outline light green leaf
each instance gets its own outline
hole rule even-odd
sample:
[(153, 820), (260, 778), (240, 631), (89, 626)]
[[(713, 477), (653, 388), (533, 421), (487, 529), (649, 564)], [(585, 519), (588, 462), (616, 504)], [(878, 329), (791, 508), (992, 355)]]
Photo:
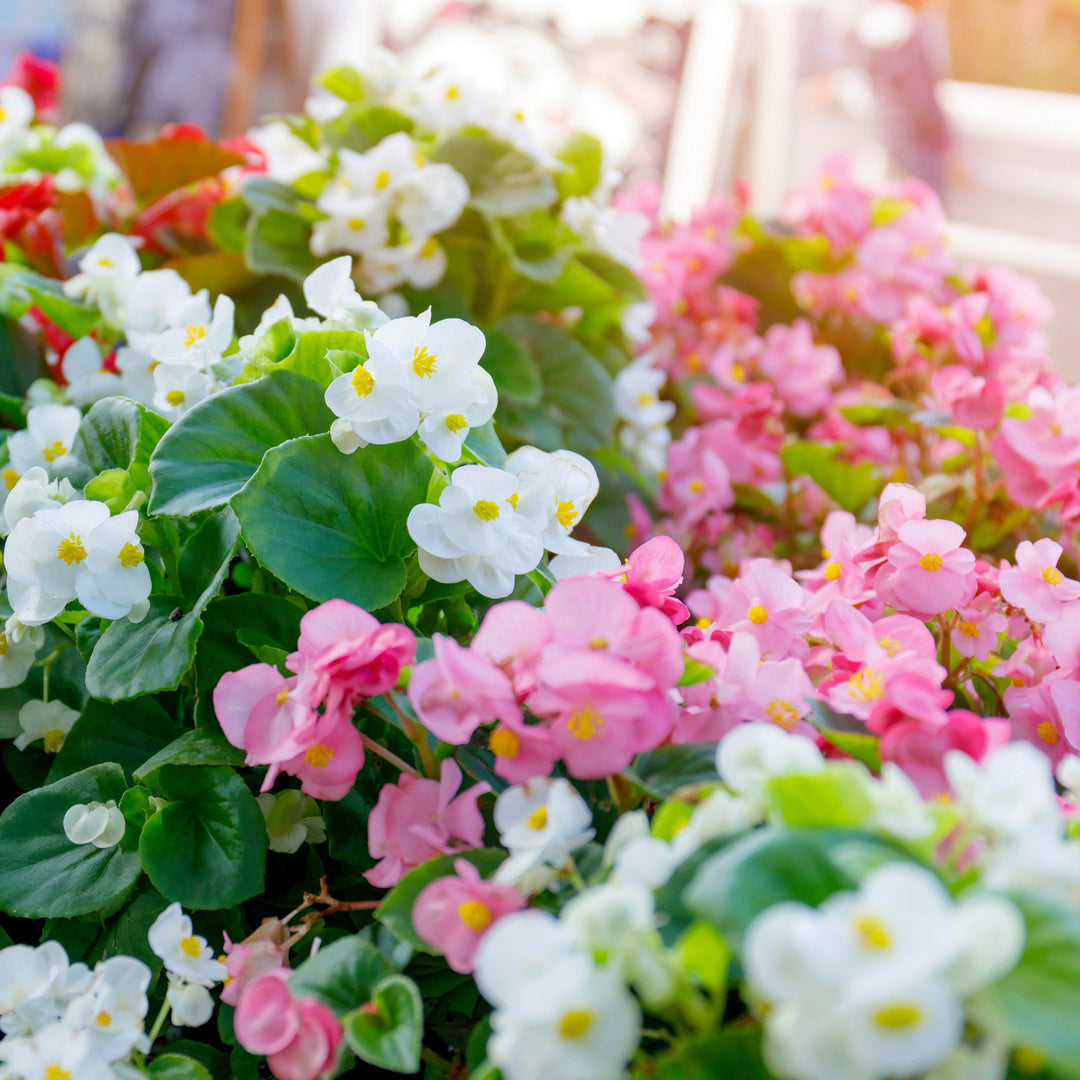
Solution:
[(836, 762), (817, 772), (769, 777), (766, 785), (769, 799), (786, 825), (800, 827), (839, 828), (857, 827), (867, 821), (873, 814), (874, 804), (869, 790), (870, 778), (862, 766), (853, 762)]
[(841, 444), (825, 444), (808, 441), (798, 441), (783, 446), (780, 451), (781, 460), (789, 476), (807, 475), (843, 508), (857, 514), (879, 493), (883, 483), (875, 468), (869, 464), (854, 465), (838, 460)]
[(464, 176), (470, 187), (472, 206), (491, 217), (508, 217), (539, 207), (549, 206), (559, 197), (554, 181), (529, 155), (502, 140), (486, 134), (456, 134), (445, 141), (430, 154), (432, 160), (449, 164)]
[(156, 1055), (148, 1065), (147, 1070), (152, 1080), (212, 1080), (211, 1074), (204, 1065), (189, 1056), (168, 1052), (163, 1054)]
[(110, 470), (123, 470), (129, 473), (136, 488), (148, 487), (147, 466), (152, 452), (168, 427), (168, 421), (140, 404), (127, 398), (109, 397), (95, 403), (84, 417), (73, 442), (72, 453), (89, 468), (86, 479)]
[(423, 1032), (423, 1002), (418, 988), (411, 978), (396, 973), (384, 979), (375, 990), (372, 1000), (373, 1009), (357, 1009), (344, 1018), (343, 1025), (347, 1042), (361, 1059), (376, 1066), (393, 1072), (411, 1074), (419, 1069), (421, 1044)]

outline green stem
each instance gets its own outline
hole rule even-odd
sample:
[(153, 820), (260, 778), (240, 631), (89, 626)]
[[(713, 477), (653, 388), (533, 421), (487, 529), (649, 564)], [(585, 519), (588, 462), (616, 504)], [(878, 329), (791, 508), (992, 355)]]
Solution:
[(159, 1034), (165, 1022), (170, 1007), (167, 998), (163, 1002), (160, 1010), (148, 1035), (149, 1042), (152, 1047)]
[(373, 753), (383, 758), (403, 772), (415, 777), (419, 775), (416, 770), (402, 759), (360, 731), (360, 737), (364, 746)]
[(440, 767), (428, 742), (426, 729), (406, 714), (393, 698), (392, 694), (387, 693), (385, 697), (398, 717), (403, 731), (416, 748), (418, 752), (425, 775), (434, 779), (438, 779), (440, 774)]

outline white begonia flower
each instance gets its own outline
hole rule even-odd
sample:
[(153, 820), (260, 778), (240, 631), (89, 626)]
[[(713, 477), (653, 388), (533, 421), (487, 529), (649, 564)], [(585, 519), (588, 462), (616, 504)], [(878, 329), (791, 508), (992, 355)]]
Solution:
[(151, 358), (165, 364), (185, 364), (206, 370), (220, 360), (232, 341), (235, 310), (235, 305), (231, 298), (224, 294), (219, 295), (211, 311), (206, 291), (204, 290), (183, 303), (174, 315), (179, 324), (165, 330), (156, 337), (150, 349)]
[(571, 853), (587, 843), (595, 833), (591, 827), (592, 815), (585, 801), (567, 779), (537, 778), (524, 784), (509, 787), (497, 797), (494, 809), (494, 822), (502, 844), (510, 854), (496, 871), (495, 880), (503, 883), (516, 884), (526, 881), (530, 876), (548, 878), (550, 870), (558, 870), (569, 861)]
[[(85, 964), (70, 964), (65, 950), (58, 942), (49, 940), (36, 947), (25, 945), (13, 945), (0, 950), (0, 1030), (9, 1036), (30, 1033), (56, 1020), (61, 1016), (69, 1001), (85, 991), (91, 980), (91, 974)], [(0, 1049), (8, 1043), (0, 1041)]]
[(528, 995), (536, 980), (554, 964), (573, 953), (573, 945), (565, 928), (553, 914), (538, 908), (529, 908), (498, 919), (480, 942), (476, 956), (475, 978), (478, 988), (488, 1002), (497, 1008), (508, 1008), (516, 1000)]
[(172, 1023), (179, 1026), (199, 1027), (208, 1022), (213, 1015), (214, 1001), (206, 986), (169, 972), (166, 999), (171, 1008)]
[(440, 407), (428, 411), (419, 424), (418, 433), (425, 446), (439, 459), (448, 463), (455, 463), (461, 456), (464, 442), (472, 428), (481, 426), (491, 420), (498, 403), (497, 389), (489, 373), (478, 366), (472, 369), (458, 387), (450, 391)]
[(468, 126), (487, 127), (487, 121), (497, 114), (497, 106), (493, 103), (491, 93), (469, 78), (463, 77), (461, 72), (445, 67), (440, 67), (428, 73), (409, 87), (413, 98), (407, 111), (424, 126), (438, 133), (447, 133)]
[(69, 601), (77, 598), (88, 611), (103, 618), (117, 619), (126, 616), (136, 621), (146, 615), (151, 581), (137, 533), (138, 513), (132, 510), (111, 518), (106, 504), (88, 500), (71, 502), (54, 509), (41, 510), (17, 523), (7, 540), (4, 554), (8, 578), (8, 598), (19, 621), (27, 625), (43, 625), (61, 612)]
[(310, 274), (303, 283), (304, 298), (309, 308), (328, 321), (351, 328), (365, 329), (381, 327), (388, 319), (375, 302), (365, 300), (358, 294), (352, 278), (352, 259), (348, 256), (342, 256), (324, 263)]
[(34, 632), (24, 634), (16, 640), (4, 627), (0, 629), (0, 689), (18, 686), (25, 680), (27, 674), (35, 661), (39, 650), (44, 641), (44, 632), (38, 628), (34, 628)]
[(122, 326), (124, 302), (128, 291), (141, 271), (141, 266), (135, 246), (130, 238), (116, 233), (109, 233), (98, 239), (79, 261), (79, 273), (63, 283), (63, 291), (71, 298), (98, 305), (105, 320), (116, 326)]
[(104, 368), (104, 361), (99, 344), (92, 337), (86, 336), (77, 340), (67, 349), (61, 362), (61, 370), (67, 383), (66, 396), (76, 406), (85, 407), (102, 398), (121, 393), (122, 381), (119, 375)]
[(346, 149), (339, 151), (339, 171), (325, 186), (316, 205), (321, 209), (324, 195), (334, 199), (343, 196), (357, 200), (375, 199), (390, 201), (400, 183), (421, 168), (419, 157), (411, 136), (404, 132), (394, 132), (365, 152), (359, 153)]
[(170, 328), (181, 326), (186, 306), (192, 298), (190, 286), (174, 269), (165, 268), (143, 272), (136, 277), (124, 294), (122, 320), (126, 339), (131, 347), (149, 353), (158, 335)]
[(527, 573), (537, 566), (543, 554), (543, 546), (536, 524), (515, 510), (519, 485), (515, 477), (502, 470), (483, 466), (469, 465), (454, 470), (449, 485), (441, 492), (438, 505), (420, 503), (411, 510), (407, 520), (408, 533), (417, 544), (420, 568), (433, 580), (450, 583), (466, 580), (481, 594), (493, 599), (507, 596), (513, 589), (516, 575)]
[(1064, 790), (1064, 795), (1067, 800), (1074, 805), (1080, 805), (1080, 756), (1073, 754), (1065, 754), (1058, 763), (1055, 772), (1056, 778)]
[(38, 405), (28, 411), (26, 429), (12, 434), (7, 441), (10, 458), (9, 466), (17, 475), (15, 480), (33, 466), (43, 467), (52, 476), (72, 462), (71, 451), (73, 442), (82, 420), (82, 413), (77, 407), (54, 404)]
[(563, 222), (588, 245), (610, 258), (631, 268), (636, 267), (640, 261), (640, 244), (650, 228), (650, 221), (645, 215), (600, 205), (591, 198), (575, 196), (565, 199), (559, 212)]
[(155, 363), (152, 372), (154, 391), (151, 401), (153, 409), (170, 420), (178, 419), (196, 404), (212, 394), (220, 385), (215, 378), (202, 369), (183, 363)]
[(27, 1080), (116, 1080), (116, 1072), (99, 1057), (89, 1032), (75, 1030), (64, 1022), (54, 1022), (37, 1030), (32, 1035), (0, 1043), (0, 1056), (6, 1062), (12, 1076)]
[(33, 516), (38, 510), (55, 508), (83, 497), (66, 478), (51, 481), (45, 469), (39, 466), (32, 466), (16, 481), (1, 504), (3, 512), (0, 516), (0, 536), (7, 535), (22, 519)]
[(203, 937), (194, 934), (191, 919), (184, 914), (180, 903), (173, 903), (160, 914), (151, 926), (148, 935), (150, 948), (162, 961), (169, 972), (205, 986), (211, 986), (223, 980), (226, 975), (224, 964), (215, 959), (213, 951)]
[(470, 190), (465, 178), (448, 164), (426, 164), (402, 177), (395, 187), (394, 215), (414, 238), (427, 238), (448, 228), (457, 221), (470, 200)]
[(262, 153), (265, 163), (265, 175), (270, 179), (288, 185), (308, 174), (324, 170), (328, 164), (322, 155), (292, 131), (285, 121), (276, 120), (249, 129), (246, 136)]
[(639, 428), (629, 424), (623, 424), (619, 429), (618, 435), (620, 446), (632, 459), (638, 468), (643, 472), (657, 477), (665, 468), (669, 449), (672, 439), (670, 430), (665, 424), (650, 428)]
[(935, 820), (915, 785), (899, 766), (892, 762), (886, 762), (882, 766), (880, 780), (868, 783), (866, 788), (874, 807), (872, 825), (893, 836), (906, 840), (916, 840), (929, 836), (936, 828)]
[(1023, 951), (1026, 933), (1023, 917), (1015, 905), (1005, 897), (990, 895), (964, 896), (959, 902), (953, 922), (956, 952), (953, 960), (946, 972), (947, 981), (962, 995), (967, 996), (998, 980), (1016, 966)]
[(492, 1033), (487, 1046), (489, 1060), (500, 1069), (507, 1080), (548, 1080), (556, 1076), (561, 1080), (621, 1080), (639, 1041), (641, 1016), (638, 1004), (614, 972), (596, 967), (585, 956), (568, 956), (552, 966), (531, 985), (528, 994), (492, 1014)]
[(1006, 1075), (1013, 1048), (1009, 1038), (1006, 1034), (981, 1032), (974, 1036), (975, 1043), (966, 1042), (940, 1064), (924, 1074), (922, 1080), (999, 1080)]
[(0, 87), (0, 151), (9, 151), (11, 147), (27, 130), (34, 119), (36, 110), (33, 98), (25, 89), (15, 86)]
[(85, 1030), (89, 1035), (93, 1052), (102, 1060), (113, 1062), (126, 1057), (142, 1040), (145, 1015), (148, 1008), (147, 992), (151, 979), (151, 971), (144, 962), (128, 956), (115, 956), (97, 964), (90, 987), (68, 1005), (63, 1018), (65, 1023), (77, 1030)]
[(326, 840), (325, 825), (316, 801), (297, 789), (286, 789), (278, 794), (264, 793), (257, 796), (257, 801), (267, 827), (270, 850), (285, 853), (296, 853), (305, 842), (320, 843)]
[(78, 146), (88, 151), (92, 161), (88, 178), (75, 169), (65, 168), (55, 175), (58, 190), (69, 191), (87, 190), (94, 199), (104, 199), (111, 188), (121, 177), (121, 171), (107, 150), (104, 140), (99, 132), (85, 122), (75, 121), (65, 125), (56, 132), (53, 144), (59, 148)]
[(738, 725), (722, 739), (718, 746), (716, 759), (717, 769), (725, 784), (738, 794), (754, 799), (763, 799), (768, 779), (773, 776), (813, 772), (824, 768), (824, 759), (816, 745), (807, 737), (788, 733), (774, 725), (752, 723)]
[(650, 836), (650, 819), (644, 810), (638, 809), (621, 814), (614, 823), (604, 844), (602, 860), (602, 868), (613, 867), (621, 853), (633, 842)]
[(445, 250), (433, 236), (373, 250), (366, 254), (358, 270), (366, 291), (379, 294), (405, 284), (421, 290), (434, 287), (445, 275), (448, 262)]
[(121, 379), (121, 391), (123, 395), (151, 408), (157, 390), (154, 378), (154, 373), (159, 364), (146, 350), (121, 345), (117, 350), (115, 363)]
[(560, 554), (551, 559), (549, 568), (558, 581), (570, 577), (580, 576), (597, 572), (610, 572), (616, 570), (623, 565), (623, 561), (613, 549), (594, 545), (585, 545), (585, 550), (578, 554)]
[(746, 831), (760, 823), (762, 816), (761, 803), (755, 798), (732, 794), (723, 788), (712, 792), (695, 807), (686, 825), (673, 838), (672, 846), (680, 862), (708, 840), (720, 837), (733, 836)]
[(1051, 766), (1048, 758), (1027, 742), (1013, 742), (994, 750), (978, 764), (961, 751), (949, 751), (944, 758), (944, 769), (958, 806), (979, 827), (995, 836), (1018, 837), (1040, 827), (1060, 832), (1060, 811), (1056, 799)]
[(401, 364), (393, 357), (381, 351), (366, 361), (362, 361), (351, 371), (335, 378), (325, 392), (324, 401), (337, 418), (331, 428), (331, 436), (338, 449), (347, 454), (368, 443), (385, 444), (398, 442), (408, 438), (418, 429), (420, 416)]
[(647, 429), (666, 424), (675, 413), (675, 403), (660, 398), (659, 393), (667, 380), (666, 372), (652, 366), (649, 357), (642, 357), (622, 369), (616, 376), (614, 382), (614, 399), (617, 413), (622, 420), (639, 428)]
[(389, 240), (389, 211), (383, 201), (375, 198), (361, 199), (352, 198), (343, 191), (324, 191), (318, 202), (319, 209), (331, 216), (314, 222), (309, 243), (312, 254), (320, 258), (335, 253), (362, 255), (383, 248)]
[(677, 866), (683, 861), (683, 857), (670, 843), (655, 837), (647, 836), (633, 839), (618, 854), (612, 871), (611, 880), (656, 889), (666, 883)]
[(1016, 837), (1008, 837), (992, 844), (981, 857), (981, 882), (985, 887), (997, 890), (1020, 890), (1056, 896), (1073, 905), (1080, 904), (1080, 841), (1065, 838), (1046, 827), (1036, 827)]
[(504, 465), (504, 470), (516, 475), (521, 485), (521, 511), (542, 521), (541, 539), (546, 549), (556, 554), (583, 555), (589, 553), (589, 545), (572, 538), (570, 534), (588, 509), (600, 488), (594, 465), (585, 458), (567, 449), (548, 453), (532, 446), (523, 446), (508, 456)]
[(113, 800), (104, 803), (94, 801), (88, 804), (75, 804), (66, 811), (63, 820), (63, 827), (65, 835), (72, 844), (79, 845), (92, 844), (97, 848), (106, 849), (119, 843), (123, 836), (126, 828), (125, 819)]
[[(55, 753), (59, 751), (79, 715), (78, 711), (65, 706), (62, 702), (54, 700), (49, 702), (33, 700), (25, 703), (19, 710), (18, 719), (22, 732), (14, 741), (15, 748), (22, 750), (34, 741), (42, 740), (44, 749), (47, 753)], [(23, 640), (33, 640), (28, 637)]]

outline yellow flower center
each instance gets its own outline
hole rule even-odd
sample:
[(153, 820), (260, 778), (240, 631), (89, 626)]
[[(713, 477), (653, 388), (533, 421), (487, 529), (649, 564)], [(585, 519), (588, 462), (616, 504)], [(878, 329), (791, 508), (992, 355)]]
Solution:
[(891, 656), (896, 656), (901, 650), (901, 646), (899, 642), (887, 636), (878, 640), (878, 645)]
[(65, 738), (65, 733), (59, 729), (53, 729), (46, 732), (43, 738), (43, 744), (45, 752), (50, 753), (57, 753), (62, 746)]
[(547, 825), (548, 814), (546, 805), (541, 805), (534, 810), (527, 819), (527, 824), (529, 828), (536, 830), (541, 830)]
[(321, 769), (327, 766), (334, 754), (334, 749), (321, 744), (316, 744), (308, 749), (305, 753), (304, 758), (305, 762), (314, 768)]
[(420, 254), (422, 258), (429, 259), (433, 257), (439, 249), (438, 241), (433, 237), (429, 237), (421, 247)]
[(824, 575), (827, 581), (835, 581), (840, 578), (842, 571), (840, 564), (835, 562), (831, 562), (826, 566)]
[(289, 693), (288, 689), (281, 689), (275, 696), (275, 702), (279, 707), (284, 704), (288, 697)]
[(830, 174), (823, 174), (819, 180), (820, 186), (825, 190), (831, 190), (835, 185), (835, 180)]
[(927, 248), (923, 245), (917, 245), (912, 248), (911, 254), (914, 258), (919, 259), (924, 258), (927, 254)]
[(962, 635), (968, 638), (973, 639), (979, 637), (979, 626), (974, 622), (969, 620), (961, 623), (958, 628)]
[(884, 681), (881, 675), (868, 668), (864, 668), (849, 679), (848, 684), (848, 690), (850, 698), (855, 701), (867, 702), (879, 700), (884, 696)]
[(12, 490), (15, 486), (20, 478), (18, 473), (14, 469), (6, 468), (0, 474), (7, 490)]
[(1047, 566), (1042, 569), (1042, 576), (1045, 582), (1052, 586), (1056, 586), (1062, 584), (1063, 580), (1063, 576), (1060, 571), (1053, 567)]
[(921, 568), (929, 572), (936, 572), (943, 566), (943, 560), (940, 554), (936, 553), (927, 553), (920, 557), (918, 564)]
[(882, 951), (891, 948), (891, 938), (885, 926), (880, 919), (871, 915), (864, 915), (854, 919), (853, 925), (859, 936), (861, 946), (870, 951)]
[(1040, 739), (1048, 745), (1056, 745), (1059, 739), (1058, 733), (1052, 722), (1043, 720), (1036, 728), (1036, 732)]
[(598, 636), (591, 639), (588, 644), (590, 649), (595, 650), (601, 650), (606, 649), (609, 645), (609, 641), (606, 637)]
[(555, 515), (557, 521), (563, 528), (569, 530), (573, 525), (577, 517), (576, 509), (573, 500), (558, 500)]
[(109, 1012), (102, 1010), (97, 1015), (93, 1021), (100, 1026), (105, 1027), (111, 1026), (112, 1018)]
[(448, 100), (455, 100), (459, 95), (459, 89), (454, 85), (449, 85), (445, 91), (445, 95)]
[(560, 1021), (559, 1030), (560, 1036), (565, 1039), (575, 1040), (584, 1037), (593, 1023), (594, 1015), (590, 1010), (576, 1010), (565, 1013)]
[(165, 399), (168, 404), (173, 407), (178, 407), (184, 403), (186, 399), (185, 393), (180, 390), (172, 390), (165, 394)]
[(878, 1011), (874, 1018), (877, 1025), (890, 1029), (901, 1029), (909, 1027), (919, 1022), (922, 1018), (922, 1012), (916, 1006), (908, 1004), (901, 1004), (887, 1007)]
[(697, 494), (703, 492), (705, 487), (704, 483), (701, 480), (695, 479), (689, 485), (691, 492)]
[(179, 944), (182, 952), (189, 957), (193, 959), (197, 959), (201, 956), (202, 950), (202, 941), (196, 936), (192, 935), (181, 939)]
[(67, 539), (61, 541), (57, 549), (57, 559), (66, 563), (69, 567), (74, 564), (81, 563), (87, 556), (86, 550), (81, 541), (81, 537), (72, 532)]
[(448, 414), (445, 420), (446, 427), (451, 433), (456, 433), (467, 428), (468, 423), (465, 417), (461, 414)]
[(590, 703), (583, 708), (572, 713), (568, 719), (567, 724), (568, 729), (574, 737), (587, 741), (594, 737), (602, 728), (605, 721)]
[(489, 737), (488, 743), (490, 751), (497, 756), (512, 759), (517, 757), (520, 749), (520, 738), (516, 733), (509, 729), (504, 728), (493, 731)]
[(119, 551), (117, 557), (122, 567), (127, 568), (131, 568), (143, 564), (144, 560), (144, 554), (140, 547), (134, 543), (128, 542)]
[(384, 169), (377, 174), (374, 180), (374, 186), (376, 190), (383, 190), (391, 183), (391, 175), (389, 171)]
[(414, 357), (412, 363), (413, 370), (418, 377), (425, 378), (431, 376), (436, 370), (436, 364), (437, 360), (436, 356), (428, 352), (425, 345), (414, 350)]
[(800, 716), (793, 705), (786, 701), (778, 699), (772, 699), (766, 709), (766, 713), (770, 721), (774, 722), (788, 732), (792, 732)]
[(45, 445), (42, 451), (43, 456), (47, 462), (51, 463), (68, 452), (62, 441), (56, 440)]
[(492, 914), (490, 908), (480, 901), (472, 900), (464, 903), (458, 908), (458, 914), (464, 924), (473, 931), (479, 932), (487, 928), (492, 920)]
[(762, 625), (768, 618), (768, 611), (763, 605), (753, 605), (747, 612), (747, 619), (756, 625)]
[(43, 1076), (43, 1080), (73, 1080), (70, 1071), (54, 1064), (48, 1066), (45, 1071)]
[(2, 631), (0, 631), (0, 657), (4, 656), (8, 651), (9, 647), (7, 635)]
[(352, 218), (347, 221), (347, 226), (350, 230), (357, 231), (362, 231), (366, 225), (365, 219), (361, 218)]
[(695, 620), (695, 626), (700, 629), (706, 629), (712, 625), (712, 620), (706, 617), (700, 617)]
[(190, 348), (206, 337), (207, 330), (204, 324), (190, 324), (185, 327), (184, 332), (183, 342), (185, 349)]
[(479, 519), (486, 522), (496, 520), (500, 515), (500, 511), (498, 506), (495, 502), (488, 500), (478, 500), (473, 507), (474, 513)]
[(518, 491), (516, 491), (506, 499), (507, 503), (515, 510), (517, 508), (520, 496)]
[(731, 372), (731, 376), (735, 381), (744, 382), (746, 378), (746, 372), (744, 367), (737, 362), (732, 365)]
[(361, 398), (367, 397), (373, 390), (375, 382), (372, 376), (361, 363), (354, 370), (351, 377), (351, 383), (357, 396)]

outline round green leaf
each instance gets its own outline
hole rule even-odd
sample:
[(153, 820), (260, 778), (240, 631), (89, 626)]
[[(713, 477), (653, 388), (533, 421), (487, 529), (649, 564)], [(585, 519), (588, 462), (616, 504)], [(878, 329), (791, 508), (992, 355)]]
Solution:
[(680, 789), (689, 785), (703, 783), (720, 783), (716, 767), (716, 742), (689, 743), (664, 747), (639, 755), (626, 773), (627, 777), (656, 799), (667, 799)]
[(152, 1080), (212, 1080), (211, 1074), (204, 1065), (190, 1057), (176, 1053), (165, 1053), (156, 1056), (149, 1064), (147, 1069)]
[(232, 907), (262, 891), (268, 839), (259, 807), (244, 783), (231, 769), (223, 766), (191, 767), (168, 765), (157, 771), (157, 782), (168, 803), (145, 824), (138, 849), (148, 877), (161, 894), (192, 910)]
[(254, 474), (267, 450), (286, 441), (307, 434), (328, 431), (334, 418), (323, 402), (323, 388), (315, 382), (289, 371), (279, 371), (256, 381), (224, 390), (199, 403), (164, 435), (149, 464), (153, 485), (150, 513), (185, 516), (226, 503)]
[(389, 1071), (410, 1074), (419, 1070), (423, 1022), (423, 1003), (417, 985), (405, 975), (396, 974), (388, 977), (377, 987), (371, 1001), (372, 1008), (358, 1009), (346, 1016), (343, 1023), (347, 1043), (362, 1060)]
[(65, 812), (76, 803), (119, 801), (127, 788), (120, 765), (105, 762), (18, 797), (0, 816), (0, 908), (12, 915), (29, 918), (68, 917), (99, 911), (117, 902), (132, 888), (141, 873), (138, 855), (123, 855), (118, 846), (100, 849), (91, 844), (77, 845), (67, 839), (62, 825)]
[(407, 584), (404, 558), (416, 548), (407, 531), (406, 519), (413, 506), (424, 501), (433, 466), (420, 448), (412, 441), (385, 446), (370, 445), (349, 456), (339, 453), (328, 434), (295, 439), (269, 451), (247, 486), (233, 498), (233, 506), (240, 519), (244, 541), (258, 560), (287, 585), (319, 602), (339, 597), (371, 610), (390, 604)]
[(302, 964), (289, 979), (290, 993), (298, 997), (315, 997), (332, 1009), (340, 1017), (371, 999), (374, 987), (392, 971), (388, 962), (371, 942), (357, 936), (352, 936), (336, 941), (321, 949)]
[(144, 487), (148, 478), (147, 467), (151, 454), (168, 427), (168, 421), (139, 403), (126, 398), (110, 397), (96, 402), (84, 417), (73, 442), (72, 452), (89, 470), (86, 479), (110, 470), (125, 470), (136, 487)]

